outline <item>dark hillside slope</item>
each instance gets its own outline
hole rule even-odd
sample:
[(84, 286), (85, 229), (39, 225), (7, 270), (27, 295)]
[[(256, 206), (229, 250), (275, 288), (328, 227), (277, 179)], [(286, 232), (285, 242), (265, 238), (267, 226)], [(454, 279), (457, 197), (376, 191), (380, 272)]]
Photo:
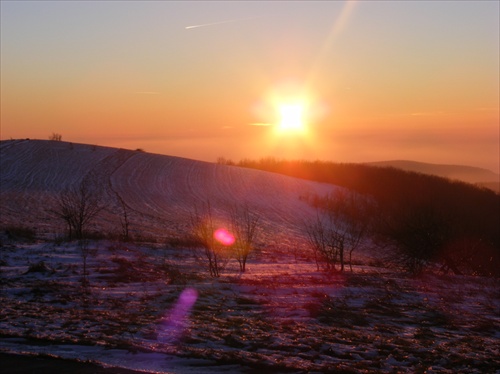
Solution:
[(127, 210), (131, 230), (135, 235), (160, 238), (185, 235), (194, 208), (209, 201), (216, 213), (223, 217), (231, 206), (246, 204), (263, 217), (262, 221), (270, 237), (276, 234), (290, 239), (296, 232), (300, 219), (313, 214), (313, 209), (300, 197), (311, 193), (326, 194), (337, 187), (265, 172), (143, 152), (58, 141), (32, 140), (13, 140), (0, 142), (0, 229), (10, 226), (24, 226), (35, 230), (40, 233), (63, 235), (66, 229), (63, 221), (54, 217), (50, 212), (58, 198), (66, 188), (80, 184), (85, 177), (96, 181), (106, 200), (106, 208), (92, 230), (105, 234), (120, 233), (123, 210)]
[[(261, 169), (314, 181), (330, 183), (370, 196), (377, 202), (377, 211), (374, 220), (376, 233), (400, 246), (413, 236), (417, 241), (429, 236), (430, 221), (436, 222), (431, 227), (436, 238), (432, 244), (437, 246), (428, 256), (454, 256), (456, 261), (472, 263), (480, 261), (475, 271), (479, 273), (494, 273), (500, 276), (500, 195), (488, 189), (480, 188), (470, 184), (421, 173), (406, 171), (392, 167), (379, 167), (362, 164), (347, 164), (327, 162), (293, 161), (270, 159), (263, 159), (259, 161), (245, 160), (239, 163), (240, 166)], [(428, 251), (428, 243), (422, 245), (421, 251)]]

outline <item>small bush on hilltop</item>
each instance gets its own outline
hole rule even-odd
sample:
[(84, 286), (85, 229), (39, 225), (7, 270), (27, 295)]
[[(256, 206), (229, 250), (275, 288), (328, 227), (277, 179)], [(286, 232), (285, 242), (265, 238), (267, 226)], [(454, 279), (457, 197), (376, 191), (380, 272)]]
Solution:
[(49, 136), (49, 140), (54, 141), (62, 141), (62, 135), (57, 133), (53, 133)]

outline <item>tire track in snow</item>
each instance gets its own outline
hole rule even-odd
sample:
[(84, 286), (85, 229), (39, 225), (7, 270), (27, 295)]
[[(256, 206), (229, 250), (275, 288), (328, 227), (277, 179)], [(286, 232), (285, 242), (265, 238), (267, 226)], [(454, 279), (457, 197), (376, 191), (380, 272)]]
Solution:
[(40, 226), (55, 227), (59, 226), (47, 211), (52, 202), (60, 192), (69, 186), (78, 183), (99, 161), (115, 151), (111, 148), (93, 146), (63, 142), (36, 140), (15, 141), (16, 142), (0, 148), (0, 206), (2, 213), (0, 217), (0, 223), (5, 224), (12, 222), (26, 226)]
[[(182, 175), (176, 175), (176, 165), (179, 160), (165, 156), (146, 154), (137, 154), (133, 159), (129, 159), (113, 176), (112, 183), (116, 192), (121, 196), (128, 206), (144, 218), (151, 218), (142, 224), (164, 232), (178, 232), (180, 226), (186, 226), (178, 221), (186, 220), (183, 200), (177, 192), (177, 187), (182, 184)], [(187, 195), (186, 190), (181, 193)]]
[(116, 150), (104, 147), (96, 148), (92, 146), (62, 142), (31, 140), (22, 143), (18, 143), (14, 146), (2, 151), (0, 160), (2, 184), (2, 189), (8, 189), (19, 192), (34, 191), (59, 192), (68, 186), (78, 182), (98, 163)]
[[(227, 215), (231, 207), (247, 204), (251, 210), (261, 215), (263, 223), (274, 233), (291, 233), (298, 234), (297, 229), (303, 219), (314, 214), (313, 209), (300, 197), (312, 193), (324, 194), (332, 190), (335, 186), (305, 181), (261, 171), (230, 166), (159, 155), (139, 155), (127, 161), (114, 176), (113, 182), (117, 191), (127, 202), (131, 202), (133, 209), (146, 213), (154, 212), (158, 217), (164, 217), (165, 223), (172, 224), (181, 220), (187, 221), (195, 207), (201, 208), (208, 200), (217, 216), (221, 217)], [(118, 182), (121, 178), (127, 179), (127, 183)]]
[(105, 209), (109, 212), (103, 219), (107, 224), (105, 227), (107, 231), (112, 231), (120, 220), (123, 213), (121, 205), (122, 198), (113, 188), (111, 181), (112, 175), (131, 157), (136, 153), (134, 151), (122, 149), (117, 149), (115, 152), (102, 159), (88, 171), (84, 178), (88, 178), (98, 184), (94, 187), (102, 189), (103, 196), (105, 199)]

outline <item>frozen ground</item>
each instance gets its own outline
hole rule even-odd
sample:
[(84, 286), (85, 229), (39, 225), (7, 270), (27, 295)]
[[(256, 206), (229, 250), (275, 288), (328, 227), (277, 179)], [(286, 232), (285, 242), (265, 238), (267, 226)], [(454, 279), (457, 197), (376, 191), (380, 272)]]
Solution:
[(2, 248), (0, 334), (0, 351), (27, 354), (40, 354), (148, 372), (182, 373), (295, 372), (386, 372), (493, 373), (499, 371), (500, 300), (498, 279), (429, 275), (415, 280), (365, 263), (357, 265), (353, 273), (327, 275), (317, 271), (311, 260), (280, 253), (263, 251), (254, 254), (245, 274), (239, 274), (234, 262), (218, 280), (208, 278), (203, 264), (194, 259), (190, 250), (152, 245), (136, 246), (103, 241), (93, 243), (89, 266), (89, 287), (81, 288), (82, 261), (76, 243), (64, 243), (58, 246), (51, 243), (7, 244)]
[[(376, 252), (365, 249), (354, 253), (354, 273), (328, 274), (317, 271), (313, 260), (303, 245), (303, 234), (298, 228), (303, 220), (316, 214), (304, 199), (311, 194), (325, 194), (337, 188), (264, 172), (140, 152), (62, 142), (15, 140), (0, 142), (0, 227), (21, 226), (35, 231), (39, 241), (25, 242), (2, 236), (0, 250), (0, 352), (48, 356), (96, 363), (100, 365), (155, 373), (372, 372), (500, 373), (500, 285), (498, 280), (475, 277), (428, 275), (415, 280), (384, 268)], [(191, 249), (171, 246), (169, 238), (183, 237), (194, 206), (209, 200), (217, 214), (222, 214), (234, 204), (246, 204), (262, 217), (259, 250), (251, 255), (246, 273), (239, 274), (237, 263), (231, 261), (220, 279), (209, 278), (205, 263), (196, 259)], [(136, 244), (102, 240), (89, 243), (88, 284), (82, 282), (83, 271), (81, 249), (77, 242), (59, 242), (65, 231), (64, 224), (49, 214), (50, 206), (65, 187), (77, 184), (88, 175), (98, 176), (108, 204), (107, 209), (93, 227), (100, 232), (120, 234), (121, 200), (126, 203), (132, 236), (155, 239), (153, 243)]]

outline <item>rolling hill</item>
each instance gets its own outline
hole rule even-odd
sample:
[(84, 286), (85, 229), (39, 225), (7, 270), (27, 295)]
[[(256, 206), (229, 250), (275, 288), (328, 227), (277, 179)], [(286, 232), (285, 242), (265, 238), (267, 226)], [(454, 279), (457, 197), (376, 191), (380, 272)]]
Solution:
[[(500, 332), (498, 278), (445, 275), (439, 271), (414, 277), (387, 267), (379, 253), (364, 249), (366, 257), (357, 255), (352, 271), (341, 272), (321, 271), (308, 250), (297, 255), (300, 223), (315, 213), (303, 198), (312, 193), (323, 194), (341, 187), (317, 183), (262, 171), (127, 150), (56, 141), (14, 140), (0, 142), (0, 230), (13, 225), (31, 228), (49, 240), (3, 239), (8, 235), (0, 232), (0, 349), (3, 373), (28, 372), (34, 364), (39, 372), (189, 373), (274, 373), (443, 372), (494, 372), (499, 366), (498, 336)], [(167, 245), (162, 240), (184, 234), (194, 209), (208, 200), (221, 219), (232, 205), (245, 204), (261, 215), (265, 244), (271, 247), (254, 251), (247, 272), (240, 272), (235, 260), (229, 261), (222, 277), (215, 279), (208, 276), (206, 259), (183, 247)], [(155, 240), (122, 242), (112, 240), (56, 241), (50, 235), (63, 235), (64, 224), (50, 214), (51, 207), (64, 188), (75, 185), (90, 175), (99, 182), (109, 206), (93, 228), (104, 233), (119, 232), (124, 201), (128, 213), (132, 232)]]
[(237, 205), (248, 205), (251, 210), (261, 215), (265, 232), (271, 237), (281, 241), (290, 239), (303, 219), (315, 213), (302, 197), (313, 193), (323, 195), (337, 187), (327, 184), (317, 183), (266, 172), (175, 157), (121, 149), (57, 141), (35, 140), (12, 140), (0, 142), (0, 208), (0, 226), (22, 225), (42, 232), (64, 234), (64, 222), (50, 214), (50, 208), (66, 187), (79, 184), (86, 176), (93, 175), (99, 181), (107, 202), (107, 207), (94, 229), (106, 233), (119, 233), (123, 211), (121, 201), (125, 203), (130, 222), (130, 229), (135, 235), (160, 238), (181, 236), (187, 232), (187, 226), (195, 209), (209, 202), (216, 214), (223, 218), (229, 209)]

